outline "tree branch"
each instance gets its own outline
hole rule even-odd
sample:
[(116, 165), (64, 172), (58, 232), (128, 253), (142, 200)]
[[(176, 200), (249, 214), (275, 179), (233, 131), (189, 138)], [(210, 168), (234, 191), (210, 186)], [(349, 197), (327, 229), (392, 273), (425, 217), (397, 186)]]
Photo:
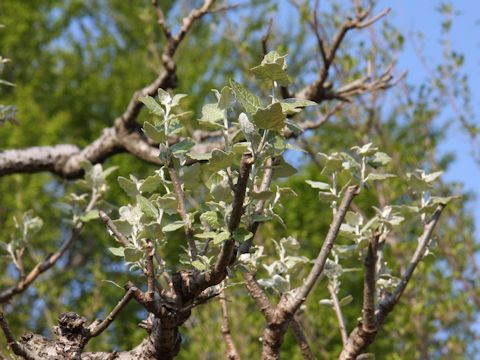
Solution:
[(320, 275), (322, 274), (324, 267), (340, 228), (342, 222), (354, 197), (359, 193), (359, 186), (349, 186), (346, 191), (338, 210), (335, 214), (321, 249), (307, 278), (304, 283), (296, 292), (292, 299), (290, 300), (285, 299), (286, 302), (284, 310), (290, 314), (294, 314), (301, 305), (305, 301)]
[(222, 322), (221, 331), (225, 342), (227, 347), (227, 358), (230, 360), (240, 360), (240, 357), (231, 333), (230, 328), (228, 311), (227, 304), (225, 296), (225, 289), (223, 288), (220, 295), (220, 301), (222, 312)]
[[(369, 313), (369, 319), (365, 319), (365, 314), (362, 322), (360, 322), (350, 335), (347, 343), (344, 347), (339, 358), (341, 360), (354, 360), (374, 341), (379, 330), (386, 320), (389, 313), (394, 309), (405, 289), (416, 267), (424, 255), (430, 241), (434, 228), (438, 222), (445, 205), (439, 205), (429, 222), (424, 227), (424, 231), (418, 241), (417, 247), (408, 267), (392, 295), (381, 301), (375, 315), (375, 329), (365, 327), (365, 321), (371, 321)], [(364, 299), (364, 308), (365, 306), (365, 297)]]
[(291, 321), (290, 324), (296, 340), (300, 348), (301, 353), (304, 359), (307, 360), (314, 360), (315, 358), (312, 352), (305, 335), (302, 329), (300, 322), (294, 317)]

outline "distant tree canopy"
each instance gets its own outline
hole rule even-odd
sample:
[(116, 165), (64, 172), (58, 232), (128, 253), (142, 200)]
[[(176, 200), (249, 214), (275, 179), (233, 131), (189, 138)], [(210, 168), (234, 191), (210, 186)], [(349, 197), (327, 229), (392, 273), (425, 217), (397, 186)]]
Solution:
[(470, 121), (468, 78), (463, 69), (463, 56), (450, 47), (449, 34), (455, 11), (448, 3), (438, 7), (445, 20), (439, 25), (445, 51), (426, 83), (414, 83), (396, 63), (407, 40), (392, 21), (396, 14), (367, 1), (214, 1), (27, 1), (1, 0), (0, 9), (0, 224), (3, 230), (0, 245), (0, 323), (0, 358), (51, 359), (251, 359), (376, 358), (387, 359), (438, 359), (473, 358), (479, 349), (475, 325), (480, 303), (478, 245), (473, 236), (474, 222), (467, 207), (469, 198), (459, 184), (444, 182), (440, 176), (454, 160), (453, 154), (437, 155), (450, 123), (440, 119), (453, 108), (456, 120), (474, 137), (477, 130)]

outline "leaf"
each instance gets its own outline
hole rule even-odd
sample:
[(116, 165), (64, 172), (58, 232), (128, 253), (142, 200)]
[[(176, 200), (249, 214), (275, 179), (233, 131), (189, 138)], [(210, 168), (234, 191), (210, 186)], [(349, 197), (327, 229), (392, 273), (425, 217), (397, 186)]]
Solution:
[(289, 99), (280, 100), (281, 108), (282, 106), (282, 111), (287, 115), (293, 115), (301, 111), (304, 107), (311, 106), (315, 106), (319, 105), (315, 102), (308, 100), (292, 98), (287, 98)]
[(358, 226), (363, 224), (363, 218), (361, 214), (350, 211), (348, 211), (345, 216), (345, 221), (350, 225), (354, 226)]
[(297, 173), (297, 170), (291, 165), (284, 161), (283, 157), (280, 157), (273, 167), (273, 176), (276, 178), (288, 177), (293, 175)]
[(121, 176), (120, 175), (117, 179), (117, 180), (121, 188), (130, 196), (134, 198), (135, 198), (137, 194), (139, 194), (136, 184), (132, 181)]
[(260, 136), (258, 132), (253, 123), (249, 120), (247, 115), (246, 114), (242, 112), (239, 116), (238, 120), (240, 125), (240, 128), (244, 135), (246, 140), (251, 143), (251, 144), (253, 148), (257, 148), (261, 140)]
[(181, 228), (185, 225), (185, 222), (183, 221), (175, 221), (163, 227), (162, 230), (164, 232), (172, 232)]
[(165, 195), (157, 198), (156, 201), (160, 209), (161, 209), (166, 213), (170, 215), (176, 214), (177, 212), (177, 200), (174, 194), (170, 193)]
[(241, 228), (236, 228), (231, 236), (237, 241), (241, 243), (253, 237), (253, 234), (249, 231), (247, 229)]
[(188, 94), (175, 94), (172, 99), (171, 102), (171, 107), (175, 107), (178, 106), (181, 100), (182, 99), (188, 96), (186, 95)]
[(289, 291), (290, 289), (290, 283), (288, 279), (280, 275), (276, 274), (272, 276), (273, 285), (271, 287), (280, 293), (285, 293)]
[(232, 96), (232, 90), (230, 87), (226, 86), (224, 87), (223, 87), (219, 95), (220, 95), (218, 99), (218, 108), (222, 110), (223, 110), (227, 109), (230, 105)]
[(318, 193), (319, 197), (320, 201), (321, 201), (329, 203), (333, 201), (338, 200), (338, 197), (334, 194), (330, 192), (327, 192), (321, 191)]
[(261, 102), (259, 98), (252, 93), (246, 88), (242, 85), (236, 82), (235, 80), (231, 79), (230, 82), (230, 86), (234, 93), (237, 100), (241, 103), (247, 113), (256, 113), (257, 109), (261, 108)]
[(363, 157), (372, 155), (377, 152), (378, 148), (373, 146), (373, 143), (367, 143), (361, 147), (357, 146), (352, 147), (351, 150), (355, 151), (358, 155)]
[(143, 213), (148, 217), (153, 219), (157, 219), (159, 214), (158, 210), (154, 204), (151, 201), (140, 195), (137, 195), (136, 199)]
[(330, 185), (327, 183), (314, 181), (310, 180), (306, 180), (306, 183), (310, 185), (312, 188), (317, 189), (324, 191), (329, 191), (330, 189)]
[(201, 153), (197, 154), (193, 153), (187, 153), (187, 156), (193, 160), (202, 161), (210, 160), (212, 158), (212, 154), (211, 152), (209, 153)]
[(261, 108), (256, 111), (253, 115), (252, 120), (258, 127), (262, 129), (266, 129), (279, 132), (284, 129), (286, 118), (282, 111), (282, 106), (278, 103), (274, 103), (263, 109)]
[(436, 171), (438, 172), (431, 173), (427, 175), (425, 175), (423, 179), (424, 179), (425, 182), (430, 183), (434, 181), (438, 178), (443, 174), (443, 171)]
[(391, 162), (391, 157), (387, 154), (383, 152), (376, 152), (368, 161), (369, 164), (375, 168), (382, 166), (384, 166)]
[(257, 200), (267, 200), (273, 196), (275, 194), (271, 191), (262, 191), (260, 192), (254, 192), (250, 193), (250, 197)]
[(319, 304), (326, 306), (333, 307), (333, 301), (330, 299), (321, 299), (319, 302)]
[(212, 231), (208, 231), (206, 232), (205, 232), (193, 235), (197, 238), (204, 239), (213, 239), (213, 237), (217, 235), (217, 233)]
[(220, 226), (218, 219), (218, 215), (217, 212), (213, 211), (208, 211), (202, 214), (201, 213), (200, 220), (201, 222), (206, 224), (210, 227), (212, 228), (216, 228)]
[(196, 260), (192, 262), (191, 265), (200, 271), (204, 271), (208, 270), (208, 266), (200, 261), (198, 260)]
[(216, 245), (220, 244), (229, 239), (231, 235), (229, 231), (225, 231), (221, 232), (214, 237), (212, 242), (215, 246)]
[(143, 131), (149, 138), (158, 143), (160, 143), (164, 142), (167, 138), (164, 133), (163, 128), (161, 129), (156, 127), (148, 122), (143, 123)]
[(351, 295), (347, 295), (346, 297), (342, 298), (339, 302), (340, 306), (345, 306), (349, 304), (353, 301), (353, 296)]
[(376, 173), (372, 173), (368, 175), (366, 180), (372, 180), (370, 181), (378, 180), (380, 181), (385, 179), (397, 177), (396, 175), (392, 174), (385, 173), (385, 174)]
[(195, 144), (190, 138), (186, 138), (175, 144), (170, 147), (171, 152), (174, 154), (184, 154), (188, 152)]
[(149, 193), (153, 192), (161, 185), (162, 181), (161, 177), (157, 175), (152, 175), (154, 176), (149, 176), (144, 180), (140, 186), (140, 190), (143, 194), (143, 192)]
[(269, 80), (278, 82), (280, 85), (285, 86), (289, 85), (291, 81), (286, 72), (286, 64), (285, 59), (287, 55), (281, 56), (275, 51), (271, 51), (264, 57), (260, 65), (255, 67), (251, 69), (252, 73), (259, 79), (264, 80)]
[(124, 252), (125, 260), (125, 261), (130, 262), (136, 262), (141, 260), (143, 256), (143, 252), (140, 251), (136, 249), (130, 248), (125, 248)]
[(168, 105), (171, 104), (172, 100), (172, 98), (169, 92), (161, 88), (159, 88), (157, 92), (160, 103), (164, 105)]
[(98, 219), (99, 217), (99, 211), (95, 209), (89, 211), (85, 214), (80, 217), (80, 220), (85, 223), (90, 221), (91, 220)]
[(202, 116), (199, 120), (199, 122), (202, 122), (210, 124), (213, 128), (214, 129), (223, 129), (223, 120), (224, 114), (223, 110), (219, 109), (218, 105), (214, 103), (210, 103), (212, 104), (207, 104), (202, 107)]
[(154, 98), (150, 96), (143, 96), (138, 98), (138, 100), (144, 104), (150, 111), (152, 113), (159, 116), (164, 117), (165, 115), (164, 109), (162, 108), (160, 104), (156, 102)]
[(209, 161), (209, 167), (210, 171), (214, 171), (215, 172), (226, 168), (232, 165), (232, 164), (235, 159), (235, 153), (231, 152), (227, 153), (223, 151), (218, 149), (215, 149), (212, 151), (211, 158)]
[(114, 255), (120, 257), (124, 257), (124, 253), (125, 249), (124, 247), (109, 247), (108, 250)]

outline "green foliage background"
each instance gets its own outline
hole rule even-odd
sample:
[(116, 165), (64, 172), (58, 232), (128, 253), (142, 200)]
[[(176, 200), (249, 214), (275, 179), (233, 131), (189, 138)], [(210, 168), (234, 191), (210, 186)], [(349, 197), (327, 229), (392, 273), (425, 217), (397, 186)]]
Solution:
[[(0, 33), (0, 53), (14, 61), (6, 67), (4, 78), (15, 83), (16, 88), (1, 88), (2, 101), (18, 106), (20, 126), (8, 124), (0, 129), (0, 145), (2, 149), (69, 142), (83, 147), (97, 137), (124, 109), (134, 91), (149, 83), (161, 69), (160, 54), (164, 40), (149, 2), (113, 0), (24, 1), (2, 0), (0, 4), (0, 22), (6, 26)], [(420, 359), (426, 350), (436, 359), (471, 359), (477, 348), (473, 326), (478, 309), (472, 299), (472, 288), (468, 286), (470, 266), (467, 255), (479, 248), (472, 237), (473, 223), (461, 200), (450, 206), (439, 230), (441, 244), (417, 271), (399, 307), (395, 310), (371, 351), (381, 359)], [(266, 31), (268, 16), (275, 18), (268, 47), (289, 53), (289, 73), (295, 81), (291, 91), (314, 79), (319, 63), (315, 41), (306, 21), (309, 14), (305, 7), (299, 16), (286, 17), (274, 0), (242, 1), (239, 9), (208, 16), (193, 27), (176, 55), (179, 81), (177, 92), (189, 94), (182, 106), (198, 113), (202, 105), (212, 100), (210, 89), (222, 87), (232, 77), (250, 82), (251, 76), (247, 70), (262, 59), (261, 38)], [(441, 96), (441, 84), (429, 83), (412, 85), (408, 81), (372, 100), (369, 95), (356, 99), (325, 125), (304, 137), (311, 150), (325, 152), (345, 150), (356, 144), (372, 141), (394, 158), (395, 170), (410, 171), (421, 166), (434, 171), (448, 168), (452, 157), (438, 158), (436, 151), (445, 134), (443, 126), (437, 119), (445, 108)], [(59, 313), (72, 310), (92, 320), (108, 311), (121, 295), (121, 290), (104, 280), (123, 284), (133, 275), (106, 250), (113, 243), (100, 222), (91, 222), (63, 261), (44, 275), (25, 293), (16, 297), (5, 308), (16, 335), (29, 330), (49, 335)], [(31, 244), (39, 258), (53, 251), (67, 234), (57, 202), (76, 186), (48, 174), (6, 176), (0, 179), (0, 223), (3, 242), (14, 232), (13, 218), (31, 208), (44, 219), (45, 226)], [(267, 250), (272, 250), (272, 240), (291, 233), (302, 243), (302, 255), (315, 258), (330, 220), (330, 212), (304, 180), (320, 178), (320, 170), (304, 155), (294, 153), (290, 160), (299, 167), (299, 174), (286, 182), (299, 196), (286, 202), (282, 212), (288, 231), (278, 225), (265, 225), (259, 235)], [(336, 87), (365, 74), (366, 58), (372, 58), (378, 73), (402, 50), (404, 39), (388, 18), (377, 26), (379, 40), (375, 45), (363, 34), (347, 39), (338, 56), (337, 68), (331, 78)], [(184, 340), (179, 359), (224, 359), (224, 344), (220, 336), (220, 305), (215, 301), (197, 308), (183, 329)], [(319, 358), (333, 359), (341, 351), (341, 340), (333, 310), (317, 303), (328, 296), (323, 279), (309, 300), (301, 319), (314, 351)], [(256, 358), (260, 351), (263, 320), (241, 284), (228, 290), (233, 336), (244, 358)], [(133, 302), (104, 334), (89, 344), (89, 350), (129, 349), (139, 343), (145, 333), (135, 325), (146, 315)], [(393, 180), (370, 190), (356, 201), (356, 206), (371, 214), (371, 205), (378, 205), (380, 195), (391, 201), (406, 195), (406, 189)], [(345, 309), (347, 324), (352, 330), (361, 311), (361, 275), (354, 273), (343, 278), (340, 297), (352, 294), (355, 301)], [(415, 245), (415, 232), (400, 235), (386, 258), (397, 273), (406, 265)], [(144, 177), (155, 168), (142, 163), (128, 155), (118, 155), (108, 160), (108, 165), (119, 165), (116, 175)], [(330, 1), (320, 14), (325, 32), (331, 35), (348, 13), (349, 6)], [(162, 6), (171, 24), (177, 24), (188, 9), (200, 1), (162, 1)], [(7, 256), (0, 255), (0, 268), (7, 276), (0, 277), (0, 290), (15, 282), (16, 276)], [(293, 337), (289, 332), (281, 354), (287, 359), (301, 359)], [(108, 199), (113, 205), (124, 205), (128, 200), (113, 179)], [(353, 268), (362, 265), (358, 258), (347, 260)], [(441, 191), (450, 194), (453, 184), (445, 184)], [(461, 64), (455, 64), (452, 76), (461, 71)], [(179, 254), (172, 252), (167, 255), (173, 263)], [(447, 65), (453, 60), (447, 55), (442, 61)], [(140, 122), (150, 115), (142, 112)], [(322, 104), (321, 109), (324, 113), (329, 104)], [(0, 348), (6, 346), (1, 338)]]

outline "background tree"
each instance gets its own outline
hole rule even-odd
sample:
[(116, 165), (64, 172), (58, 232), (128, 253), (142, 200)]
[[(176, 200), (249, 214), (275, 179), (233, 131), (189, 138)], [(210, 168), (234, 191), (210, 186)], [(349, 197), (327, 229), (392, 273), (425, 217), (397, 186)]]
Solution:
[[(6, 125), (0, 130), (4, 149), (65, 143), (76, 145), (56, 149), (49, 160), (18, 166), (23, 153), (4, 151), (0, 156), (2, 179), (2, 221), (7, 244), (16, 239), (27, 240), (20, 269), (6, 250), (2, 265), (7, 271), (0, 284), (3, 294), (24, 280), (27, 273), (48, 254), (69, 246), (56, 263), (29, 287), (19, 289), (22, 294), (3, 296), (4, 311), (15, 334), (22, 333), (26, 328), (48, 336), (59, 314), (70, 309), (90, 320), (103, 317), (114, 307), (122, 291), (103, 280), (123, 284), (130, 280), (142, 285), (137, 274), (126, 272), (122, 260), (105, 250), (113, 245), (100, 221), (92, 221), (69, 243), (71, 223), (59, 225), (65, 206), (52, 206), (52, 198), (59, 203), (79, 186), (65, 179), (82, 176), (81, 160), (107, 161), (108, 166), (119, 166), (116, 176), (145, 178), (158, 168), (137, 159), (158, 163), (158, 158), (137, 124), (154, 120), (145, 110), (138, 114), (141, 104), (135, 91), (151, 83), (144, 91), (154, 96), (158, 86), (189, 94), (181, 103), (181, 109), (192, 110), (199, 119), (202, 105), (215, 100), (209, 89), (223, 87), (232, 76), (266, 100), (271, 89), (255, 82), (249, 68), (255, 66), (270, 49), (289, 54), (288, 73), (296, 82), (279, 90), (277, 96), (305, 98), (321, 104), (298, 118), (302, 127), (315, 129), (292, 141), (307, 152), (287, 154), (287, 160), (300, 166), (300, 175), (276, 184), (294, 189), (298, 196), (284, 201), (280, 214), (288, 229), (273, 223), (262, 224), (254, 242), (265, 247), (264, 265), (275, 260), (274, 240), (293, 235), (302, 242), (300, 255), (315, 259), (330, 223), (329, 207), (317, 200), (316, 192), (304, 179), (322, 180), (323, 165), (316, 153), (330, 153), (373, 142), (392, 157), (391, 171), (402, 177), (420, 167), (432, 172), (446, 169), (451, 159), (436, 157), (436, 150), (445, 132), (433, 122), (445, 108), (445, 83), (462, 84), (455, 77), (460, 76), (461, 62), (449, 52), (435, 80), (418, 88), (405, 81), (383, 93), (383, 89), (392, 86), (390, 65), (402, 49), (404, 39), (386, 17), (364, 30), (370, 17), (384, 12), (372, 10), (362, 20), (359, 5), (330, 3), (321, 9), (316, 3), (290, 2), (289, 11), (298, 10), (299, 16), (285, 19), (285, 8), (266, 1), (242, 3), (232, 8), (222, 4), (172, 2), (152, 5), (142, 2), (128, 3), (120, 1), (63, 3), (2, 1), (0, 11), (5, 15), (0, 52), (15, 61), (5, 69), (4, 77), (18, 85), (4, 94), (5, 101), (18, 106), (20, 126)], [(437, 240), (436, 257), (429, 256), (420, 266), (396, 310), (369, 351), (394, 358), (469, 356), (475, 352), (473, 324), (478, 304), (477, 270), (474, 256), (477, 249), (472, 236), (472, 221), (459, 200), (448, 205)], [(354, 329), (362, 310), (363, 270), (322, 280), (311, 296), (298, 320), (317, 357), (337, 357), (344, 347), (336, 313), (330, 306), (352, 294), (353, 302), (342, 310), (348, 332)], [(226, 352), (220, 336), (229, 334), (217, 299), (195, 308), (182, 330), (184, 336), (179, 357), (222, 358)], [(264, 319), (241, 284), (225, 289), (232, 335), (241, 355), (248, 358), (260, 355)], [(132, 325), (146, 318), (146, 311), (130, 302), (104, 334), (88, 343), (88, 351), (134, 348), (145, 336), (145, 330)], [(352, 209), (369, 218), (375, 214), (372, 205), (382, 208), (393, 202), (406, 203), (412, 194), (400, 180), (373, 183), (353, 202)], [(414, 250), (416, 231), (390, 233), (384, 255), (394, 274), (402, 274)], [(174, 271), (185, 268), (176, 262), (186, 243), (182, 231), (172, 232), (164, 258)], [(107, 193), (102, 191), (104, 211), (131, 201), (113, 180)], [(287, 357), (301, 356), (293, 332), (287, 334), (281, 350)], [(23, 215), (29, 209), (42, 216), (44, 228), (30, 237), (22, 238), (27, 223), (33, 232), (40, 223), (34, 215)], [(362, 268), (362, 263), (356, 254), (341, 260), (344, 268)], [(202, 196), (187, 193), (188, 208), (201, 210)], [(192, 26), (182, 37), (181, 19), (190, 16)], [(190, 134), (195, 142), (204, 144), (203, 131)], [(439, 184), (437, 194), (451, 194), (447, 184)], [(244, 282), (236, 269), (228, 283)], [(464, 89), (450, 91), (458, 99), (465, 99)], [(309, 267), (302, 265), (299, 277), (306, 276)], [(185, 135), (197, 125), (186, 122)], [(260, 266), (258, 279), (268, 276)], [(47, 170), (53, 173), (21, 174)], [(265, 14), (271, 14), (271, 23), (265, 21)], [(109, 157), (123, 152), (134, 154)], [(195, 5), (199, 12), (190, 12)]]

